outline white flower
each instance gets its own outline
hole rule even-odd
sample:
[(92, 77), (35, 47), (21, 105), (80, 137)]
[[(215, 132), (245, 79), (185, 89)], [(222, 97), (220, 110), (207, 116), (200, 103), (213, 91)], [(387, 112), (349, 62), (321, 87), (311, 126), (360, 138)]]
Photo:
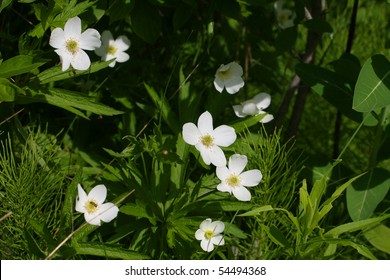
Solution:
[(200, 245), (203, 250), (207, 252), (210, 252), (214, 250), (214, 245), (220, 246), (225, 244), (224, 238), (221, 234), (224, 230), (225, 227), (223, 222), (219, 221), (214, 221), (214, 222), (209, 218), (208, 218), (201, 223), (198, 230), (195, 233), (195, 235), (196, 239), (201, 241)]
[(294, 16), (292, 11), (288, 9), (283, 9), (283, 0), (279, 0), (274, 3), (274, 7), (276, 16), (276, 18), (280, 27), (280, 28), (285, 29), (294, 26)]
[(126, 62), (130, 57), (125, 51), (129, 49), (130, 45), (130, 40), (124, 35), (120, 36), (114, 41), (113, 36), (110, 31), (107, 30), (102, 33), (102, 43), (101, 47), (95, 50), (95, 53), (100, 56), (102, 61), (107, 61), (115, 58), (115, 60), (110, 63), (108, 67), (114, 67), (117, 62)]
[(266, 123), (274, 119), (273, 115), (271, 114), (266, 113), (266, 112), (262, 110), (268, 108), (271, 102), (271, 97), (269, 94), (265, 93), (260, 93), (253, 97), (253, 98), (243, 102), (241, 105), (234, 105), (232, 106), (236, 115), (237, 116), (241, 118), (245, 117), (249, 115), (253, 116), (261, 114), (265, 116), (259, 122)]
[(93, 50), (101, 46), (100, 35), (97, 30), (90, 28), (81, 33), (81, 21), (79, 17), (75, 17), (68, 20), (65, 25), (63, 30), (60, 28), (55, 28), (51, 34), (49, 44), (56, 49), (55, 51), (60, 57), (62, 64), (62, 72), (68, 69), (70, 65), (77, 70), (87, 70), (90, 66), (91, 63), (88, 54), (83, 50)]
[(85, 218), (86, 222), (93, 225), (100, 225), (102, 221), (107, 223), (113, 220), (117, 215), (119, 211), (118, 207), (114, 204), (110, 202), (102, 204), (106, 198), (107, 192), (107, 188), (103, 185), (98, 185), (93, 188), (87, 195), (80, 184), (78, 184), (78, 196), (76, 199), (76, 211), (83, 213)]
[(241, 76), (243, 75), (243, 69), (237, 62), (232, 62), (226, 65), (222, 64), (218, 69), (215, 75), (214, 85), (216, 89), (220, 92), (222, 92), (225, 86), (227, 92), (230, 94), (235, 94), (244, 86), (244, 82)]
[(183, 125), (182, 135), (185, 142), (191, 145), (195, 145), (195, 147), (199, 152), (204, 162), (208, 165), (211, 163), (216, 166), (222, 166), (226, 165), (226, 160), (223, 150), (218, 146), (226, 147), (234, 143), (237, 137), (234, 128), (226, 125), (222, 125), (214, 129), (213, 128), (213, 122), (212, 115), (207, 111), (200, 115), (197, 126), (193, 123), (187, 123)]
[(218, 190), (222, 192), (228, 192), (234, 195), (238, 200), (243, 201), (250, 201), (251, 195), (249, 191), (244, 187), (251, 187), (255, 186), (259, 184), (262, 178), (262, 174), (260, 170), (256, 169), (251, 170), (243, 172), (244, 169), (247, 164), (247, 158), (245, 155), (233, 154), (229, 159), (228, 167), (224, 166), (220, 166), (216, 168), (216, 173), (221, 182), (217, 187)]

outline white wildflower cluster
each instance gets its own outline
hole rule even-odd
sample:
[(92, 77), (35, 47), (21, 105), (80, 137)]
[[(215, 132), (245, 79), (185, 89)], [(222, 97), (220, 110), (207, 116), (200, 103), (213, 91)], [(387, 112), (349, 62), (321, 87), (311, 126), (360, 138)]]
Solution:
[(115, 59), (108, 65), (113, 68), (116, 62), (126, 62), (131, 57), (125, 52), (130, 46), (130, 40), (125, 36), (119, 36), (115, 41), (110, 31), (104, 31), (101, 36), (97, 29), (89, 28), (82, 33), (81, 20), (78, 16), (71, 18), (65, 23), (64, 29), (56, 28), (52, 31), (49, 42), (50, 46), (55, 47), (55, 52), (59, 55), (62, 65), (62, 71), (66, 71), (71, 66), (76, 70), (85, 70), (89, 69), (91, 62), (89, 57), (85, 50), (90, 51), (94, 50), (96, 54), (101, 57), (101, 61), (107, 61)]
[[(234, 128), (226, 125), (220, 125), (214, 129), (212, 116), (207, 110), (198, 117), (197, 124), (189, 122), (183, 125), (182, 134), (184, 141), (189, 144), (195, 146), (206, 165), (213, 164), (216, 168), (216, 175), (220, 182), (216, 187), (217, 190), (231, 194), (240, 201), (251, 201), (251, 192), (246, 188), (256, 186), (262, 181), (262, 174), (260, 170), (256, 169), (244, 171), (248, 161), (247, 156), (238, 154), (234, 154), (230, 156), (227, 163), (225, 155), (221, 147), (228, 147), (234, 143), (237, 137)], [(242, 77), (243, 73), (242, 67), (237, 62), (231, 62), (225, 65), (223, 63), (216, 71), (214, 82), (214, 86), (217, 91), (221, 92), (225, 89), (230, 94), (236, 94), (245, 84)], [(209, 217), (200, 224), (195, 234), (195, 238), (201, 242), (200, 245), (203, 250), (207, 252), (213, 251), (215, 246), (225, 245), (225, 241), (222, 234), (226, 225), (221, 221), (212, 221)], [(271, 96), (266, 93), (260, 93), (250, 99), (245, 101), (238, 105), (234, 105), (233, 109), (236, 116), (242, 118), (248, 116), (253, 116), (262, 115), (260, 122), (266, 123), (272, 120), (273, 116), (262, 110), (268, 108), (271, 102)]]

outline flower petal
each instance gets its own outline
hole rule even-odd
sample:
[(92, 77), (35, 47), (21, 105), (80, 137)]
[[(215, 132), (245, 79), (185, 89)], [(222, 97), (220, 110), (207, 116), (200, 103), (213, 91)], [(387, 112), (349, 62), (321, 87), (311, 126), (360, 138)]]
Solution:
[(228, 79), (224, 81), (225, 86), (226, 90), (229, 94), (234, 94), (238, 92), (244, 85), (244, 83), (243, 79), (239, 76), (233, 76)]
[(195, 146), (195, 148), (199, 151), (201, 156), (203, 160), (206, 165), (210, 165), (211, 161), (211, 157), (209, 149), (204, 146), (203, 144), (199, 143), (198, 142)]
[(240, 201), (250, 201), (251, 199), (251, 195), (249, 191), (244, 187), (234, 187), (233, 189), (232, 187), (232, 192), (235, 197)]
[(207, 111), (206, 111), (199, 116), (197, 125), (199, 130), (202, 135), (211, 134), (212, 134), (213, 130), (213, 119), (211, 114)]
[(232, 187), (229, 186), (229, 184), (228, 186), (224, 180), (222, 183), (221, 181), (221, 183), (217, 185), (217, 190), (221, 192), (229, 192), (227, 193), (232, 194)]
[(255, 100), (251, 99), (242, 103), (243, 110), (242, 108), (243, 113), (247, 115), (251, 115), (253, 116), (259, 113), (260, 111), (256, 106)]
[(247, 158), (245, 155), (235, 154), (231, 156), (230, 156), (228, 165), (230, 172), (232, 172), (236, 174), (237, 175), (241, 174), (248, 162)]
[(103, 203), (106, 198), (107, 194), (107, 190), (105, 186), (103, 185), (97, 185), (89, 192), (88, 197), (88, 199), (95, 199), (96, 201), (99, 205), (103, 204)]
[(68, 19), (69, 20), (65, 23), (64, 30), (65, 40), (72, 38), (77, 40), (80, 38), (81, 32), (81, 20), (80, 18), (76, 16), (76, 17)]
[(236, 133), (234, 128), (226, 125), (222, 125), (218, 127), (213, 131), (212, 135), (214, 138), (214, 144), (218, 145), (219, 146), (225, 147), (229, 146), (234, 143), (237, 137)]
[(255, 103), (257, 108), (260, 109), (264, 109), (268, 108), (271, 103), (271, 96), (267, 93), (263, 92), (258, 94), (254, 97), (253, 96), (253, 100)]
[(263, 123), (267, 123), (273, 120), (274, 118), (275, 117), (271, 114), (266, 114), (259, 122)]
[(236, 62), (232, 62), (228, 64), (229, 68), (229, 71), (232, 75), (241, 77), (243, 74), (243, 68)]
[(240, 174), (241, 182), (242, 185), (250, 187), (253, 186), (257, 186), (260, 182), (262, 179), (262, 175), (261, 171), (257, 169), (252, 169), (254, 170), (249, 170), (244, 172)]
[(201, 240), (205, 238), (205, 233), (202, 229), (198, 229), (195, 233), (195, 237), (197, 240)]
[(112, 33), (108, 30), (106, 30), (102, 32), (101, 36), (102, 46), (103, 44), (106, 48), (110, 43), (110, 41), (113, 41), (113, 37)]
[(211, 243), (218, 246), (221, 246), (225, 244), (225, 239), (224, 241), (223, 235), (215, 235), (217, 236), (213, 236), (211, 239)]
[(215, 145), (208, 149), (208, 152), (210, 160), (210, 161), (213, 165), (217, 167), (220, 166), (226, 166), (226, 158), (224, 153), (220, 147)]
[(222, 181), (223, 181), (228, 177), (229, 177), (231, 173), (227, 167), (225, 166), (219, 166), (217, 167), (216, 168), (216, 174), (218, 178)]
[(89, 213), (87, 210), (84, 214), (84, 217), (87, 223), (94, 225), (100, 226), (101, 222), (101, 220), (98, 212), (93, 213)]
[(54, 48), (64, 48), (66, 40), (65, 39), (64, 31), (60, 28), (55, 28), (52, 32), (49, 40), (49, 44)]
[(223, 91), (225, 84), (224, 86), (224, 81), (218, 77), (216, 77), (214, 81), (214, 86), (217, 91), (221, 92)]
[(232, 106), (235, 113), (237, 117), (238, 117), (242, 118), (246, 116), (247, 115), (243, 113), (243, 106), (241, 105), (234, 105)]
[(127, 36), (121, 35), (115, 41), (115, 48), (116, 46), (118, 50), (124, 52), (122, 51), (126, 51), (130, 47), (131, 43)]
[(77, 70), (86, 70), (90, 67), (91, 63), (89, 57), (86, 52), (81, 49), (72, 57), (71, 63), (72, 67)]
[(83, 213), (86, 211), (84, 207), (85, 203), (87, 199), (87, 195), (80, 184), (78, 184), (78, 195), (76, 199), (75, 211)]
[(210, 252), (214, 250), (214, 245), (212, 244), (210, 239), (204, 238), (206, 239), (202, 239), (201, 244), (200, 244), (202, 249), (207, 252)]
[(215, 221), (211, 223), (211, 229), (213, 230), (214, 234), (215, 235), (216, 235), (223, 232), (225, 228), (225, 226), (223, 222), (221, 221)]
[(111, 221), (118, 216), (119, 208), (114, 204), (110, 202), (109, 203), (105, 203), (100, 206), (99, 209), (99, 216), (101, 220), (107, 223)]
[(55, 51), (60, 57), (60, 58), (62, 65), (62, 71), (65, 71), (70, 67), (71, 63), (72, 57), (68, 52), (61, 48), (62, 49), (56, 49)]
[(208, 218), (203, 221), (202, 222), (199, 227), (201, 230), (205, 232), (206, 231), (210, 229), (210, 224), (211, 226), (212, 220), (209, 218)]
[(201, 136), (201, 134), (197, 126), (193, 123), (187, 123), (183, 125), (182, 134), (184, 141), (188, 144), (193, 145), (198, 144)]
[(130, 57), (127, 53), (123, 52), (118, 52), (116, 55), (116, 61), (122, 63), (127, 61), (127, 59), (128, 61)]
[(80, 40), (79, 39), (80, 48), (86, 50), (94, 50), (100, 47), (101, 45), (100, 35), (98, 31), (96, 29), (90, 28), (81, 33)]

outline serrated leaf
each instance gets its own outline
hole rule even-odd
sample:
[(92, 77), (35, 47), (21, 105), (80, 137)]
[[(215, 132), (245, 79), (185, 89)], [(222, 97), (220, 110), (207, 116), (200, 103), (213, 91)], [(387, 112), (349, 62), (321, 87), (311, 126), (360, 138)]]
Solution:
[(365, 62), (360, 72), (355, 88), (353, 100), (353, 109), (359, 112), (368, 112), (385, 107), (390, 105), (390, 62), (382, 55), (374, 55)]
[(19, 55), (2, 62), (0, 65), (0, 78), (6, 78), (22, 74), (27, 73), (35, 69), (44, 64), (49, 60), (42, 59), (27, 55)]

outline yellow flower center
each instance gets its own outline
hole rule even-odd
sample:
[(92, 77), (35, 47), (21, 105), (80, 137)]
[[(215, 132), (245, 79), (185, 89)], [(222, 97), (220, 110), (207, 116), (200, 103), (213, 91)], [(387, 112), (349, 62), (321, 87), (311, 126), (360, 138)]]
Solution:
[(214, 140), (213, 136), (209, 135), (206, 135), (201, 138), (201, 143), (208, 148), (212, 146), (213, 146), (213, 140)]
[(233, 174), (227, 178), (226, 181), (227, 184), (232, 187), (236, 187), (240, 185), (241, 179), (240, 177), (234, 174)]
[(96, 200), (94, 199), (90, 199), (86, 201), (85, 205), (85, 209), (86, 209), (88, 213), (93, 213), (97, 211), (99, 207), (98, 208), (98, 204)]
[(75, 55), (79, 50), (79, 45), (77, 40), (70, 38), (72, 39), (69, 39), (66, 43), (66, 47), (67, 51), (71, 53), (73, 55)]
[(220, 79), (222, 80), (226, 80), (231, 78), (232, 74), (229, 70), (231, 69), (229, 69), (224, 71), (219, 71), (217, 74)]
[(204, 235), (207, 239), (211, 239), (214, 235), (214, 232), (211, 230), (206, 230), (205, 234)]
[(116, 51), (117, 53), (117, 48), (115, 46), (111, 45), (109, 45), (107, 49), (107, 53), (113, 55), (115, 55)]

